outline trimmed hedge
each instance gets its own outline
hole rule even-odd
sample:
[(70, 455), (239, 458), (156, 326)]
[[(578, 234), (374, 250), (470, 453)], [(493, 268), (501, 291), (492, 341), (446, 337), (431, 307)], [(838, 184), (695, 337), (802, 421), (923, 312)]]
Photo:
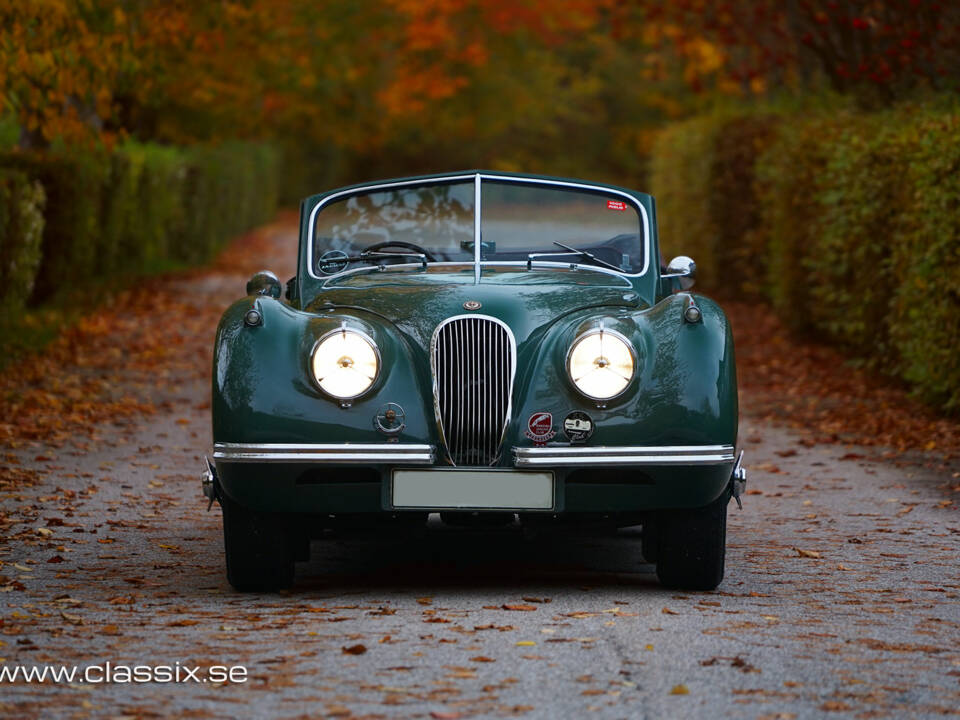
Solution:
[(704, 287), (726, 293), (758, 293), (770, 300), (780, 316), (795, 330), (814, 333), (846, 349), (859, 362), (910, 382), (920, 396), (952, 413), (960, 412), (960, 248), (960, 108), (911, 104), (881, 113), (820, 115), (799, 120), (792, 116), (758, 113), (701, 117), (664, 130), (656, 144), (651, 180), (667, 240), (675, 251), (689, 251), (699, 262)]
[(696, 260), (699, 280), (707, 286), (719, 285), (719, 264), (714, 254), (719, 233), (711, 212), (711, 186), (710, 177), (711, 161), (720, 124), (717, 118), (703, 117), (675, 125), (660, 133), (654, 143), (650, 165), (650, 183), (657, 200), (657, 219), (664, 263), (677, 255), (689, 255)]
[(44, 228), (43, 213), (45, 198), (43, 187), (20, 172), (0, 170), (0, 306), (5, 314), (22, 308), (26, 298), (31, 294), (41, 258), (41, 242)]
[(20, 289), (18, 302), (43, 302), (66, 286), (74, 287), (88, 280), (140, 273), (177, 265), (200, 263), (210, 258), (227, 239), (271, 218), (276, 208), (279, 177), (278, 156), (272, 146), (236, 142), (213, 147), (176, 148), (128, 143), (111, 152), (53, 150), (43, 153), (10, 152), (0, 156), (0, 166), (39, 183), (47, 198), (39, 261), (33, 286)]

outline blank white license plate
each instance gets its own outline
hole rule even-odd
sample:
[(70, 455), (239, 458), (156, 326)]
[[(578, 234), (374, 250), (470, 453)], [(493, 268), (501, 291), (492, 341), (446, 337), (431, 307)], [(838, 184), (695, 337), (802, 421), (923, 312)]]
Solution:
[(553, 474), (549, 472), (525, 472), (488, 470), (395, 470), (393, 474), (392, 491), (392, 502), (394, 508), (445, 509), (548, 510), (554, 508), (554, 491)]

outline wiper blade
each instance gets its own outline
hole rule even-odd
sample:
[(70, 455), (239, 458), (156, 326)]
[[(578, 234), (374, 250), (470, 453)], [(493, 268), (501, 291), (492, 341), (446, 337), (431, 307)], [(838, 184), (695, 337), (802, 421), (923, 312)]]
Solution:
[(587, 258), (600, 265), (611, 269), (619, 273), (623, 273), (623, 269), (605, 261), (600, 259), (593, 254), (585, 250), (574, 248), (554, 240), (554, 244), (564, 249), (567, 252), (554, 252), (532, 253), (528, 254), (527, 259), (527, 270), (531, 269), (534, 257), (544, 257), (566, 255), (574, 255)]
[(376, 259), (414, 257), (419, 259), (424, 270), (427, 265), (427, 257), (423, 253), (409, 252), (391, 252), (363, 251), (359, 255), (351, 256), (335, 257), (324, 259), (319, 259), (317, 264), (320, 269), (326, 268), (331, 266), (344, 265), (355, 262), (364, 261), (370, 262)]
[(600, 259), (593, 254), (585, 250), (574, 248), (556, 241), (554, 241), (554, 244), (570, 252), (587, 258), (601, 265), (614, 270), (618, 272), (622, 272), (622, 269), (612, 264)]

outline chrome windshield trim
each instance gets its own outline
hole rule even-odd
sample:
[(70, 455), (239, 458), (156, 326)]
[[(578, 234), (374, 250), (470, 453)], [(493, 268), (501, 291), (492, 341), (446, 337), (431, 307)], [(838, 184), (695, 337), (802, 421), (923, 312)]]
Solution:
[(219, 462), (288, 463), (331, 463), (400, 464), (433, 464), (435, 460), (435, 446), (422, 444), (382, 443), (303, 444), (272, 443), (268, 444), (216, 443), (214, 447), (214, 459)]
[(514, 465), (518, 467), (547, 466), (634, 465), (720, 465), (734, 462), (734, 447), (730, 445), (700, 445), (696, 446), (575, 446), (553, 447), (513, 447)]
[[(323, 287), (327, 286), (328, 282), (355, 274), (359, 274), (367, 272), (393, 272), (399, 270), (416, 269), (424, 272), (422, 263), (398, 263), (387, 265), (368, 265), (347, 269), (331, 275), (321, 278)], [(447, 267), (457, 267), (470, 268), (474, 267), (474, 262), (458, 261), (444, 261), (428, 263), (428, 268)]]
[[(620, 272), (598, 265), (583, 263), (544, 261), (534, 260), (531, 264), (532, 269), (545, 269), (567, 271), (593, 271), (618, 277), (627, 278), (636, 276)], [(502, 266), (527, 268), (528, 261), (485, 260), (480, 263), (481, 267), (491, 267)]]
[[(422, 263), (397, 263), (385, 266), (369, 265), (348, 269), (321, 279), (323, 288), (327, 286), (329, 282), (351, 275), (374, 272), (395, 272), (413, 269), (423, 271)], [(569, 263), (546, 261), (533, 261), (532, 265), (533, 269), (564, 271), (568, 272), (583, 271), (597, 272), (617, 277), (625, 278), (630, 276), (601, 266), (577, 263)], [(526, 269), (527, 263), (523, 261), (485, 260), (479, 263), (479, 268), (508, 267), (518, 267)], [(448, 267), (472, 268), (476, 265), (472, 262), (463, 262), (446, 261), (427, 264), (429, 268)]]
[(474, 283), (479, 285), (481, 272), (481, 250), (482, 246), (481, 237), (482, 237), (481, 228), (482, 217), (481, 212), (482, 195), (481, 186), (481, 176), (479, 173), (475, 175), (474, 188), (475, 192), (474, 225)]
[[(306, 259), (308, 276), (316, 280), (333, 279), (341, 274), (320, 277), (314, 270), (313, 247), (316, 215), (324, 206), (341, 197), (390, 188), (434, 183), (443, 184), (470, 181), (475, 182), (474, 243), (475, 247), (473, 264), (479, 269), (483, 263), (480, 258), (480, 228), (482, 219), (480, 213), (480, 197), (482, 181), (487, 180), (506, 183), (529, 184), (565, 187), (585, 190), (598, 193), (606, 193), (624, 198), (639, 212), (642, 220), (643, 238), (643, 264), (641, 270), (635, 273), (616, 273), (608, 269), (603, 269), (609, 273), (632, 278), (646, 274), (650, 265), (650, 220), (646, 209), (642, 203), (625, 191), (592, 184), (567, 181), (494, 175), (483, 173), (473, 173), (463, 175), (407, 180), (385, 183), (379, 183), (343, 190), (330, 194), (318, 202), (309, 215)], [(557, 265), (569, 267), (569, 263)], [(403, 267), (398, 264), (389, 267)], [(429, 263), (431, 265), (445, 263)], [(582, 268), (586, 264), (579, 264)], [(419, 267), (419, 263), (413, 265)]]

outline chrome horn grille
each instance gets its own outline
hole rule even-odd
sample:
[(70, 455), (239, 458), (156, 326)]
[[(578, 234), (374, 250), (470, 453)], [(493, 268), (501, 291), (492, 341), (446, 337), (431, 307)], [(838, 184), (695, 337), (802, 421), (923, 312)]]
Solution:
[(454, 465), (493, 466), (498, 460), (505, 431), (510, 419), (512, 390), (516, 363), (516, 345), (512, 332), (503, 322), (489, 316), (467, 315), (447, 319), (435, 329), (431, 344), (431, 359), (436, 417), (450, 458)]

